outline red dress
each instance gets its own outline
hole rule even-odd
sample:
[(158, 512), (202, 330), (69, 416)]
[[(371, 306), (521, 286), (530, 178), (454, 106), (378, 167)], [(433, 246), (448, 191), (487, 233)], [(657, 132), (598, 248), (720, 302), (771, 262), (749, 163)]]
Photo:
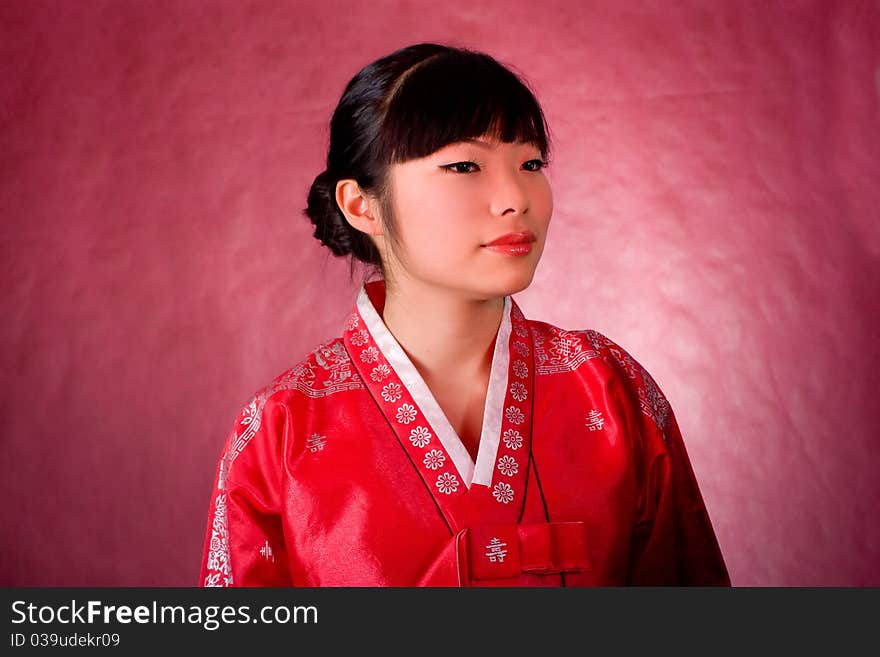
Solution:
[(218, 465), (199, 580), (202, 586), (504, 586), (729, 585), (729, 577), (671, 408), (651, 376), (621, 347), (594, 330), (565, 330), (524, 317), (512, 296), (505, 297), (502, 321), (497, 333), (477, 458), (475, 463), (410, 360), (383, 322), (384, 282), (375, 281), (362, 288), (341, 336), (323, 344), (255, 395), (233, 425)]

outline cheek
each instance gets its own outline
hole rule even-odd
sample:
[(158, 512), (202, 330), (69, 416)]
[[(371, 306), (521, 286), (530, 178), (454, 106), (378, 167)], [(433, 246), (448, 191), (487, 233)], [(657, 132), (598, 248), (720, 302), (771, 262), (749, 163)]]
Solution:
[(462, 242), (472, 242), (476, 239), (472, 217), (474, 217), (473, 200), (462, 194), (454, 194), (438, 185), (432, 189), (423, 189), (421, 194), (412, 194), (413, 188), (409, 188), (407, 193), (400, 196), (396, 213), (400, 232), (406, 244), (412, 248), (423, 251), (438, 252), (448, 247), (460, 250)]
[(553, 204), (552, 191), (548, 180), (544, 177), (532, 192), (531, 199), (531, 204), (535, 215), (548, 223), (553, 209)]
[(553, 210), (553, 199), (548, 186), (547, 188), (537, 190), (530, 198), (529, 212), (531, 225), (546, 238), (550, 223)]

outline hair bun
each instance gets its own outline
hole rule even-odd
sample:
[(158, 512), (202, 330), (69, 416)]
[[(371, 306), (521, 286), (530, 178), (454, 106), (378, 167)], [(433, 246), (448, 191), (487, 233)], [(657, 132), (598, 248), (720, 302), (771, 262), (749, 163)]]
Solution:
[(352, 228), (345, 218), (336, 202), (335, 195), (337, 180), (328, 171), (324, 171), (315, 178), (308, 193), (307, 206), (305, 213), (314, 225), (315, 229), (313, 236), (326, 246), (337, 256), (344, 256), (352, 252)]

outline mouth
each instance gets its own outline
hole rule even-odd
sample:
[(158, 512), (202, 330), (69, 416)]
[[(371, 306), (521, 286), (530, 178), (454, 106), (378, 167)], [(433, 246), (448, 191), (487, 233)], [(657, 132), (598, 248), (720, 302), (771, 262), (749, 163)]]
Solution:
[(530, 231), (520, 231), (522, 232), (509, 233), (481, 246), (486, 250), (492, 252), (508, 256), (527, 256), (532, 250), (537, 237)]
[(481, 246), (486, 247), (495, 247), (512, 246), (516, 245), (522, 247), (530, 246), (536, 239), (535, 235), (530, 231), (520, 231), (506, 234), (499, 237), (492, 241)]

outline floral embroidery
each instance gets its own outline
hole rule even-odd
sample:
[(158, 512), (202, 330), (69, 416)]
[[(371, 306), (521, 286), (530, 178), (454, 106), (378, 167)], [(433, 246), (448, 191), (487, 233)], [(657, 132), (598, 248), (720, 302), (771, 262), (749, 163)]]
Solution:
[(386, 402), (393, 403), (399, 400), (402, 395), (401, 386), (394, 382), (392, 382), (384, 386), (381, 393)]
[(492, 494), (499, 503), (506, 504), (510, 503), (514, 497), (514, 492), (511, 486), (504, 482), (500, 482), (494, 486)]
[(405, 403), (398, 408), (396, 418), (399, 423), (408, 424), (415, 420), (417, 413), (413, 405)]
[(518, 382), (513, 382), (510, 387), (510, 394), (516, 401), (521, 402), (525, 400), (527, 396), (527, 389), (522, 383)]
[(525, 326), (517, 322), (513, 324), (513, 329), (516, 334), (520, 337), (524, 338), (528, 335), (528, 331)]
[(452, 473), (443, 473), (439, 475), (435, 485), (442, 494), (450, 494), (456, 491), (459, 485), (457, 478)]
[(514, 406), (510, 406), (506, 409), (505, 414), (506, 418), (513, 424), (518, 425), (523, 423), (525, 419), (523, 414), (521, 410)]
[(507, 476), (512, 476), (518, 472), (518, 464), (513, 457), (505, 455), (498, 462), (497, 468), (503, 474)]
[(357, 313), (352, 313), (348, 318), (345, 326), (346, 330), (351, 331), (358, 327), (359, 323), (359, 319)]
[(385, 378), (391, 374), (388, 364), (382, 363), (373, 368), (371, 372), (371, 377), (373, 381), (380, 382)]
[(420, 426), (411, 431), (409, 439), (413, 446), (418, 448), (422, 448), (430, 442), (431, 434), (427, 428)]
[(371, 346), (361, 352), (360, 357), (363, 362), (368, 363), (375, 362), (378, 358), (379, 353), (375, 347)]
[(512, 429), (507, 429), (503, 435), (503, 440), (508, 449), (515, 450), (519, 449), (522, 445), (523, 439), (519, 431)]
[(513, 370), (517, 377), (522, 378), (526, 378), (528, 375), (528, 366), (524, 361), (520, 360), (516, 360), (513, 364)]
[(436, 470), (443, 467), (446, 458), (444, 454), (439, 450), (434, 449), (426, 453), (423, 462), (426, 467), (432, 470)]
[(350, 340), (353, 345), (358, 346), (362, 346), (368, 342), (369, 338), (369, 334), (367, 330), (363, 329), (352, 334)]
[(518, 341), (515, 341), (513, 345), (514, 350), (521, 356), (527, 356), (529, 353), (529, 349), (526, 343)]

